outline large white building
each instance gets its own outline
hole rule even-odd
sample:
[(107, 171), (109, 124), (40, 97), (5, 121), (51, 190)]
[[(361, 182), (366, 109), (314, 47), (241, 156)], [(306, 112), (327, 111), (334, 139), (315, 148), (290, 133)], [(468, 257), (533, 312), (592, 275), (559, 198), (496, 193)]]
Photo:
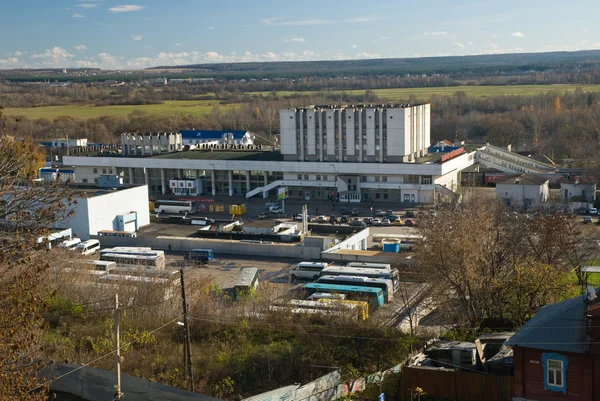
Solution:
[(280, 111), (281, 151), (285, 161), (318, 161), (372, 163), (413, 163), (420, 157), (425, 156), (430, 145), (430, 104), (417, 105), (333, 106), (318, 106)]
[(117, 156), (105, 157), (65, 156), (64, 164), (75, 166), (77, 182), (96, 183), (100, 174), (118, 174), (124, 178), (125, 184), (147, 185), (150, 193), (158, 197), (162, 195), (175, 195), (168, 184), (173, 180), (201, 180), (203, 186), (202, 197), (220, 195), (239, 196), (274, 195), (278, 187), (286, 186), (290, 197), (304, 200), (336, 198), (342, 202), (387, 201), (422, 203), (433, 201), (436, 192), (455, 190), (459, 181), (459, 172), (474, 162), (475, 152), (460, 148), (448, 153), (426, 153), (430, 143), (430, 109), (428, 104), (421, 105), (322, 107), (282, 110), (280, 114), (281, 151), (201, 149), (160, 154), (145, 157)]

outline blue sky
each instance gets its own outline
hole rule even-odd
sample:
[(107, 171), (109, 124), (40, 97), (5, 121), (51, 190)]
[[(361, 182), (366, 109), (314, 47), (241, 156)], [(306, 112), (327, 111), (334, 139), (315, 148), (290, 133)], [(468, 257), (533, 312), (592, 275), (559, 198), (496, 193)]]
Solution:
[(3, 3), (0, 19), (0, 69), (24, 67), (97, 67), (107, 69), (134, 69), (152, 66), (215, 62), (320, 60), (434, 56), (566, 50), (600, 49), (600, 25), (596, 21), (600, 8), (600, 2), (584, 0), (459, 1), (435, 0), (424, 2), (397, 0), (360, 1), (354, 0), (337, 1), (241, 0), (208, 1), (202, 0), (10, 0)]

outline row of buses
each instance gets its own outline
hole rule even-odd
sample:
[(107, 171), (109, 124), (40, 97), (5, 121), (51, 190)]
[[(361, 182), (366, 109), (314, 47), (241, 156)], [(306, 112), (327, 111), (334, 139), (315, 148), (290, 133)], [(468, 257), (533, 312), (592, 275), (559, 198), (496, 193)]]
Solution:
[(314, 281), (303, 286), (304, 293), (308, 296), (308, 300), (293, 300), (275, 305), (275, 309), (287, 308), (296, 313), (341, 313), (346, 314), (351, 310), (354, 318), (361, 320), (367, 319), (369, 311), (374, 311), (393, 299), (393, 294), (398, 290), (399, 280), (398, 270), (391, 268), (391, 264), (365, 263), (353, 262), (343, 266), (336, 266), (321, 262), (300, 262), (292, 271), (291, 276), (293, 280), (302, 279)]

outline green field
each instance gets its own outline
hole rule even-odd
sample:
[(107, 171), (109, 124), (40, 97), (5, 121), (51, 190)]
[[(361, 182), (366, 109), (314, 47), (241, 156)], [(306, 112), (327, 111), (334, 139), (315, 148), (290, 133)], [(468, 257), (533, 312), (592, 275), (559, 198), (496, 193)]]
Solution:
[[(140, 110), (150, 114), (161, 115), (173, 114), (177, 113), (195, 115), (204, 115), (210, 113), (213, 108), (227, 108), (234, 107), (234, 104), (221, 105), (217, 100), (173, 100), (158, 104), (135, 106), (131, 105), (117, 106), (57, 106), (30, 108), (8, 108), (3, 111), (7, 115), (20, 115), (33, 119), (46, 118), (51, 120), (59, 116), (70, 116), (74, 118), (83, 119), (105, 116), (126, 116), (135, 110)], [(406, 102), (412, 94), (419, 100), (430, 100), (433, 95), (452, 95), (457, 92), (461, 91), (472, 97), (483, 98), (488, 96), (509, 95), (532, 95), (554, 91), (561, 93), (581, 88), (585, 91), (591, 92), (600, 91), (600, 85), (520, 85), (510, 86), (465, 86), (447, 87), (413, 88), (376, 89), (372, 91), (384, 101), (397, 102)], [(296, 92), (290, 91), (277, 91), (278, 96), (290, 96), (295, 94), (314, 95), (317, 91)], [(328, 93), (346, 93), (356, 95), (364, 94), (365, 90), (349, 90), (347, 91), (332, 91)], [(251, 96), (270, 96), (271, 92), (247, 92)]]
[(218, 101), (208, 100), (183, 100), (181, 101), (166, 101), (161, 104), (142, 105), (104, 106), (97, 107), (91, 106), (57, 106), (30, 108), (7, 108), (3, 110), (6, 115), (18, 115), (27, 117), (31, 119), (46, 118), (51, 120), (59, 116), (70, 116), (74, 118), (83, 119), (92, 118), (102, 116), (126, 116), (136, 110), (140, 110), (152, 114), (162, 115), (179, 113), (193, 115), (204, 115), (210, 113), (214, 107), (223, 108), (233, 107), (233, 105), (221, 105)]
[[(577, 88), (581, 88), (587, 92), (593, 92), (600, 91), (600, 85), (572, 85), (517, 85), (487, 86), (464, 86), (442, 87), (410, 88), (374, 89), (373, 92), (379, 97), (384, 100), (395, 101), (406, 101), (412, 95), (416, 96), (418, 100), (430, 100), (433, 95), (452, 95), (459, 91), (466, 93), (469, 96), (483, 98), (490, 96), (511, 95), (532, 95), (554, 91), (561, 93), (568, 91), (573, 91)], [(278, 96), (289, 96), (297, 94), (315, 95), (318, 91), (295, 92), (291, 91), (277, 91)], [(330, 91), (330, 93), (345, 93), (355, 95), (365, 94), (365, 90), (348, 90), (346, 91)], [(263, 96), (269, 96), (271, 92), (249, 92), (248, 95)]]

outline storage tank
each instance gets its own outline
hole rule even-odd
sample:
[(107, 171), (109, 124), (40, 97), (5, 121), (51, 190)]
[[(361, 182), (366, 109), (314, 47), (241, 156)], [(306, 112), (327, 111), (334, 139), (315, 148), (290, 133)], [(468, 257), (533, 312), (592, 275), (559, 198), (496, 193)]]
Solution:
[(384, 239), (382, 240), (383, 252), (395, 253), (398, 253), (400, 248), (400, 241), (397, 239)]

